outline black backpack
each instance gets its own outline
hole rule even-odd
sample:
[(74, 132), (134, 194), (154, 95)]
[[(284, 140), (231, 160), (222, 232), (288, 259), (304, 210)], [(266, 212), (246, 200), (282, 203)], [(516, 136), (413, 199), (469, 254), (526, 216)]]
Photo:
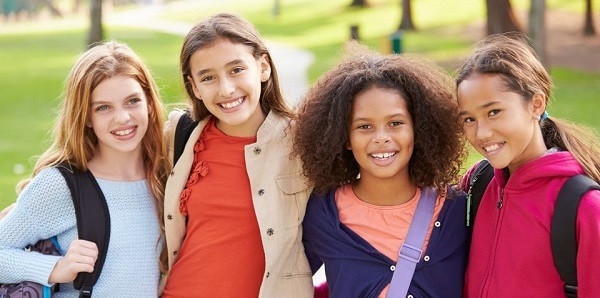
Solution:
[(184, 114), (180, 118), (177, 124), (175, 133), (174, 138), (174, 151), (173, 166), (175, 165), (182, 154), (184, 150), (186, 144), (191, 134), (194, 129), (198, 124), (198, 122), (193, 120), (190, 116), (188, 111), (186, 110)]
[[(78, 234), (78, 238), (97, 243), (99, 254), (93, 272), (89, 273), (83, 272), (79, 273), (73, 283), (75, 289), (80, 290), (80, 297), (91, 297), (93, 288), (99, 277), (103, 267), (108, 247), (110, 235), (110, 218), (107, 204), (104, 196), (95, 178), (89, 170), (83, 172), (66, 163), (62, 163), (56, 167), (64, 177), (70, 190), (76, 214)], [(17, 284), (5, 284), (0, 286), (0, 298), (25, 297), (47, 297), (53, 290), (31, 282), (24, 282)], [(51, 239), (42, 240), (30, 247), (31, 250), (46, 254), (53, 254), (58, 255), (55, 240)]]
[[(559, 192), (557, 200), (555, 204), (555, 211), (553, 215), (551, 227), (551, 247), (555, 265), (563, 282), (565, 283), (564, 290), (567, 297), (577, 297), (577, 274), (576, 265), (577, 247), (575, 231), (576, 231), (576, 219), (578, 206), (581, 199), (586, 192), (593, 189), (600, 190), (600, 185), (586, 175), (575, 175), (568, 179)], [(489, 183), (494, 175), (494, 171), (489, 162), (484, 159), (477, 166), (473, 171), (470, 178), (469, 183), (467, 211), (467, 226), (471, 226), (474, 221), (475, 216), (483, 195)]]

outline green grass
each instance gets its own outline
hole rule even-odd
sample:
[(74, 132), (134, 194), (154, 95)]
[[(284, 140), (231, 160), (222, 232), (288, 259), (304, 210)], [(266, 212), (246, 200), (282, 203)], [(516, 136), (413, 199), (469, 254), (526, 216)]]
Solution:
[[(84, 50), (85, 29), (63, 30), (41, 33), (13, 34), (0, 34), (0, 59), (2, 66), (0, 70), (0, 89), (3, 93), (0, 97), (0, 129), (2, 136), (0, 140), (0, 208), (15, 200), (16, 196), (14, 190), (16, 183), (30, 173), (35, 162), (34, 156), (41, 154), (50, 144), (50, 134), (60, 98), (64, 81), (77, 55)], [(178, 54), (181, 41), (180, 37), (148, 31), (119, 28), (109, 28), (107, 37), (127, 43), (142, 57), (152, 71), (161, 89), (161, 93), (166, 102), (179, 102), (183, 95), (178, 72)], [(15, 167), (24, 167), (22, 171), (15, 172)]]
[[(72, 20), (54, 21), (39, 28), (31, 28), (24, 24), (10, 24), (0, 28), (0, 135), (0, 208), (15, 200), (14, 185), (31, 171), (35, 159), (49, 144), (50, 131), (64, 80), (75, 58), (82, 51), (86, 35), (87, 19), (76, 18)], [(337, 62), (349, 37), (349, 26), (358, 24), (361, 42), (376, 50), (390, 52), (389, 37), (398, 27), (400, 16), (400, 0), (371, 0), (371, 8), (361, 9), (347, 7), (351, 0), (281, 0), (281, 13), (277, 18), (271, 15), (273, 0), (240, 1), (224, 0), (220, 1), (202, 1), (180, 11), (167, 11), (161, 18), (194, 23), (211, 14), (222, 11), (232, 11), (247, 17), (269, 41), (284, 43), (311, 51), (315, 56), (315, 61), (308, 72), (311, 82)], [(413, 17), (419, 32), (403, 32), (403, 48), (408, 52), (421, 54), (442, 64), (451, 72), (461, 58), (469, 53), (474, 40), (465, 34), (477, 22), (482, 23), (485, 15), (484, 1), (440, 0), (413, 0)], [(178, 58), (182, 37), (136, 29), (108, 27), (108, 38), (126, 42), (137, 52), (153, 71), (166, 103), (180, 102), (184, 95), (178, 71)], [(554, 100), (549, 109), (551, 115), (586, 124), (598, 130), (600, 126), (600, 119), (592, 114), (598, 106), (596, 96), (600, 91), (600, 75), (555, 67), (552, 71), (556, 87)], [(583, 1), (548, 0), (548, 8), (582, 13)], [(514, 6), (525, 11), (529, 6), (529, 0), (512, 0)], [(479, 156), (472, 153), (465, 166), (472, 164)], [(23, 173), (14, 173), (15, 165), (22, 165)], [(595, 10), (600, 12), (600, 6), (596, 5)]]

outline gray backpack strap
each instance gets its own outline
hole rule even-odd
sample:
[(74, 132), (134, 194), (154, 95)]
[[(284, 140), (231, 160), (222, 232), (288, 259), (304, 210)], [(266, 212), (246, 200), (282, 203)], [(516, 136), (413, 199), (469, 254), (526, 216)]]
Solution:
[(422, 250), (429, 227), (433, 216), (437, 194), (436, 190), (432, 188), (423, 188), (421, 192), (420, 198), (414, 215), (409, 228), (406, 239), (400, 248), (398, 254), (398, 260), (393, 275), (387, 295), (387, 298), (406, 297), (417, 264), (420, 260), (423, 250)]
[(564, 290), (567, 297), (577, 297), (577, 273), (576, 260), (577, 256), (576, 225), (576, 221), (578, 206), (581, 199), (586, 192), (593, 189), (600, 190), (600, 185), (586, 175), (577, 175), (568, 179), (559, 191), (551, 226), (551, 239), (552, 251), (555, 265), (565, 285)]

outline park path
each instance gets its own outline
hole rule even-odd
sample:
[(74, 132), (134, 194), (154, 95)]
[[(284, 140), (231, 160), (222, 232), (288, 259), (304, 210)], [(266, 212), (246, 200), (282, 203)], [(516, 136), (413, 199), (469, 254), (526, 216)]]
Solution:
[[(308, 68), (314, 60), (313, 54), (307, 51), (282, 44), (272, 42), (267, 40), (266, 42), (273, 60), (277, 68), (281, 87), (284, 97), (291, 106), (295, 106), (306, 91), (309, 85), (308, 74), (307, 75)], [(185, 1), (173, 1), (163, 4), (142, 5), (139, 9), (132, 10), (124, 12), (113, 12), (106, 17), (106, 23), (114, 25), (142, 28), (177, 35), (184, 37), (194, 24), (190, 23), (161, 19), (160, 17), (164, 11), (169, 10), (185, 9), (186, 5), (193, 5), (193, 7), (198, 7), (198, 1), (183, 0)]]

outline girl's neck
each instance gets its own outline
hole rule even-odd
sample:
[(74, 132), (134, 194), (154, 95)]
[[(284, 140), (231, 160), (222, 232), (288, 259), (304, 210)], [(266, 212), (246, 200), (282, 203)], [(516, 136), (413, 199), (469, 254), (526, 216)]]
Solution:
[(353, 186), (353, 192), (359, 199), (372, 205), (385, 206), (391, 206), (403, 204), (411, 200), (415, 196), (417, 189), (416, 185), (408, 179), (404, 180), (394, 179), (370, 179), (365, 177), (358, 180)]
[(104, 155), (97, 151), (96, 153), (88, 163), (89, 170), (93, 173), (96, 178), (100, 179), (116, 181), (138, 181), (146, 178), (145, 168), (141, 152), (134, 154), (136, 156), (126, 155), (118, 155), (110, 154), (110, 156)]

